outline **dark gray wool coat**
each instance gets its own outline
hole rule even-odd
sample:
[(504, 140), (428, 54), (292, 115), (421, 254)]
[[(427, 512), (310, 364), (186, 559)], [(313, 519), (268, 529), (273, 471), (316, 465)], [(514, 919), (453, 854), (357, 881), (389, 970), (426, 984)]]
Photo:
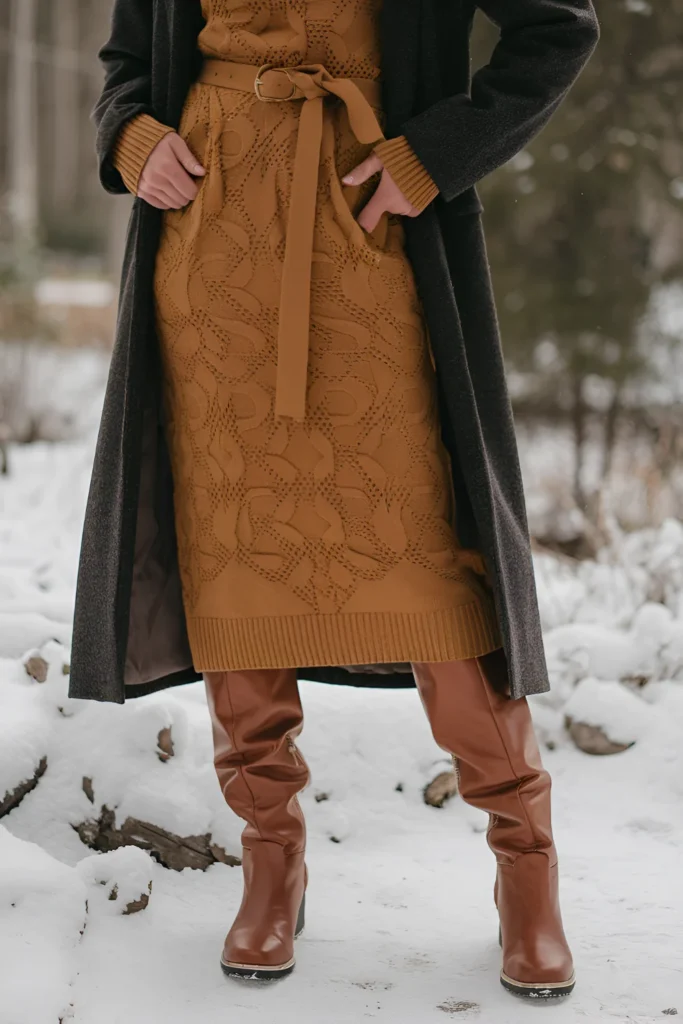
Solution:
[[(475, 183), (518, 153), (548, 121), (592, 52), (600, 33), (591, 0), (382, 0), (380, 40), (385, 136), (405, 135), (441, 190), (438, 198), (417, 218), (404, 218), (407, 251), (422, 300), (437, 368), (442, 435), (452, 461), (460, 540), (481, 549), (489, 570), (510, 671), (512, 697), (546, 691), (548, 685), (519, 464)], [(78, 577), (69, 693), (72, 697), (121, 702), (127, 697), (197, 679), (188, 646), (177, 565), (171, 476), (160, 413), (160, 372), (153, 314), (153, 272), (162, 212), (136, 198), (131, 215), (123, 270), (117, 331), (87, 507)], [(144, 111), (177, 128), (187, 91), (200, 66), (196, 38), (203, 24), (199, 0), (115, 0), (111, 36), (99, 54), (107, 75), (94, 115), (103, 186), (112, 194), (126, 191), (110, 157), (118, 131), (129, 118)], [(300, 667), (300, 677), (322, 681), (391, 686), (413, 686), (409, 664), (398, 665)], [(470, 79), (469, 38), (476, 5), (498, 25), (502, 34), (489, 62)]]

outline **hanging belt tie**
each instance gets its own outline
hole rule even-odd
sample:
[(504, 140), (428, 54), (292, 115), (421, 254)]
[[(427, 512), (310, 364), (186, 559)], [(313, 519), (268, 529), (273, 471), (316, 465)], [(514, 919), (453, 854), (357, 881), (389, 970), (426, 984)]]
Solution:
[(323, 103), (326, 96), (335, 95), (346, 105), (351, 129), (359, 143), (370, 144), (385, 138), (372, 106), (380, 105), (380, 83), (375, 79), (333, 78), (321, 63), (283, 67), (265, 64), (260, 67), (227, 60), (210, 59), (205, 61), (199, 76), (201, 82), (254, 93), (261, 102), (304, 100), (299, 121), (282, 276), (278, 333), (275, 416), (288, 415), (299, 421), (305, 417), (310, 325), (310, 296), (316, 199), (323, 130)]

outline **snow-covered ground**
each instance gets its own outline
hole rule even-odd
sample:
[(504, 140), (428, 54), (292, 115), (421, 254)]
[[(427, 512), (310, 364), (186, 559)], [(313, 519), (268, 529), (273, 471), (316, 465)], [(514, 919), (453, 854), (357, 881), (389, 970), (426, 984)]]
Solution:
[[(67, 696), (70, 626), (78, 547), (93, 439), (11, 449), (11, 475), (0, 479), (0, 800), (45, 767), (34, 789), (0, 821), (0, 1024), (176, 1024), (348, 1022), (374, 1018), (398, 1024), (478, 1019), (489, 1024), (521, 1024), (527, 1020), (653, 1022), (683, 1009), (683, 810), (683, 524), (670, 519), (659, 529), (618, 537), (597, 563), (575, 563), (544, 555), (536, 561), (553, 690), (531, 701), (547, 765), (554, 779), (556, 837), (561, 856), (564, 921), (577, 961), (578, 986), (572, 998), (557, 1006), (527, 1006), (506, 993), (498, 983), (499, 950), (492, 894), (494, 863), (485, 841), (486, 818), (455, 798), (439, 810), (423, 803), (423, 786), (451, 763), (435, 745), (415, 691), (366, 691), (301, 682), (306, 724), (299, 743), (312, 769), (312, 783), (302, 797), (309, 828), (307, 926), (298, 944), (294, 975), (267, 987), (225, 979), (217, 965), (222, 942), (241, 897), (241, 868), (215, 862), (206, 870), (168, 870), (134, 847), (100, 855), (84, 845), (74, 827), (98, 815), (103, 804), (115, 812), (117, 825), (133, 817), (182, 836), (210, 835), (226, 853), (238, 855), (241, 823), (224, 805), (212, 770), (208, 718), (200, 684), (117, 705), (70, 701)], [(565, 727), (565, 717), (600, 729), (612, 743), (633, 746), (613, 756), (595, 757), (578, 750)], [(174, 755), (160, 760), (157, 737), (170, 726)], [(147, 909), (126, 915), (127, 905), (149, 896)]]

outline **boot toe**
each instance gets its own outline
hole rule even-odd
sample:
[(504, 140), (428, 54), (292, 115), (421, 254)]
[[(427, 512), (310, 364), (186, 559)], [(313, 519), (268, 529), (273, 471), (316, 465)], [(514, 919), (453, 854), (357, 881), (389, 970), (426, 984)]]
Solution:
[(520, 994), (539, 998), (544, 997), (548, 998), (569, 994), (575, 986), (575, 976), (571, 958), (564, 949), (550, 950), (546, 948), (537, 955), (518, 954), (506, 958), (501, 975), (501, 981), (505, 987)]
[(276, 933), (264, 930), (264, 934), (260, 936), (256, 934), (253, 929), (249, 929), (249, 935), (240, 935), (240, 932), (229, 932), (225, 942), (222, 957), (222, 962), (227, 965), (234, 965), (246, 968), (252, 967), (273, 970), (284, 969), (293, 962), (293, 952), (291, 948), (291, 943), (287, 943)]
[(221, 957), (221, 967), (226, 974), (259, 979), (267, 979), (281, 977), (289, 973), (295, 965), (294, 955), (287, 955), (287, 951), (280, 945), (270, 950), (261, 949), (257, 951), (245, 946), (226, 946)]

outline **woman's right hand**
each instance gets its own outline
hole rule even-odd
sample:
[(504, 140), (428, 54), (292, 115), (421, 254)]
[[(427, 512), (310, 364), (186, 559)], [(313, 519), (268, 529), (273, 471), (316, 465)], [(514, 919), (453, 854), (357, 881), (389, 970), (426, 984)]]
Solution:
[(138, 196), (156, 208), (164, 210), (182, 208), (194, 199), (198, 192), (199, 186), (192, 176), (201, 176), (205, 174), (205, 170), (192, 153), (182, 138), (175, 132), (168, 132), (155, 146), (145, 164), (138, 182)]

